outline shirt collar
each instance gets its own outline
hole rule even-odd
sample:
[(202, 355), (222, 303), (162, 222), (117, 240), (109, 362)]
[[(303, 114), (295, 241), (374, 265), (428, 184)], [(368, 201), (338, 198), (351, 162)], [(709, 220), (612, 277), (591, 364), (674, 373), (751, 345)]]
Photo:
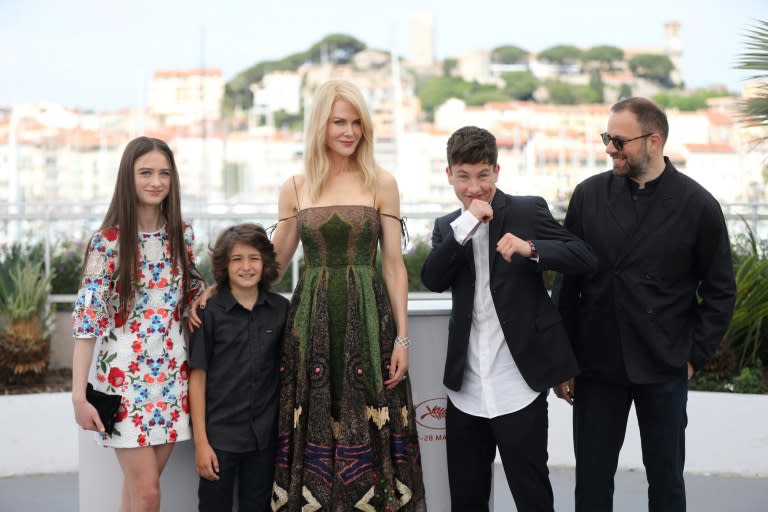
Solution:
[[(233, 295), (229, 286), (223, 286), (219, 292), (219, 301), (226, 311), (230, 311), (239, 304), (235, 297)], [(265, 304), (272, 305), (272, 301), (267, 292), (262, 285), (259, 285), (259, 296), (255, 305), (256, 306), (260, 306)]]

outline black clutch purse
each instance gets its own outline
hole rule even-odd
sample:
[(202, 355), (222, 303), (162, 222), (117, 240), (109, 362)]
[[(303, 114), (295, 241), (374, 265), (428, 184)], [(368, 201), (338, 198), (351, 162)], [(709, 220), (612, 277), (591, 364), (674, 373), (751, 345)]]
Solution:
[(121, 395), (114, 395), (95, 390), (89, 381), (86, 388), (86, 400), (95, 407), (105, 428), (105, 432), (111, 435), (114, 429), (116, 418), (121, 401)]

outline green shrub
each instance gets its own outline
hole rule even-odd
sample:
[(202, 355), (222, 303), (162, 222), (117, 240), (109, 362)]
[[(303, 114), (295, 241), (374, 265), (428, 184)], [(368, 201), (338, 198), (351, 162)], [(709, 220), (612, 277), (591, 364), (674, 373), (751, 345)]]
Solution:
[(731, 392), (738, 393), (763, 393), (767, 391), (764, 376), (764, 369), (762, 364), (759, 362), (752, 366), (742, 368), (731, 375), (723, 376), (715, 372), (702, 371), (695, 374), (689, 383), (689, 389), (701, 391)]
[(63, 242), (60, 249), (53, 257), (51, 261), (51, 294), (76, 294), (80, 285), (80, 276), (82, 271), (83, 257), (83, 250), (78, 246), (71, 242)]
[(768, 332), (768, 285), (768, 260), (764, 248), (760, 246), (754, 234), (747, 224), (747, 233), (733, 244), (734, 266), (737, 287), (736, 302), (732, 320), (725, 337), (725, 344), (738, 358), (738, 368), (752, 367), (761, 362), (766, 355)]

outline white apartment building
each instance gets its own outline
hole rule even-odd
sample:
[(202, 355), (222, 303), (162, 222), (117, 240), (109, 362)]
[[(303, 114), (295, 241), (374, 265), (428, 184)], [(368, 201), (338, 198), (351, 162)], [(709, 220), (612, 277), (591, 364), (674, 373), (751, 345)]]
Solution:
[[(544, 105), (526, 102), (489, 103), (482, 107), (466, 107), (461, 100), (451, 99), (436, 109), (434, 127), (447, 135), (463, 125), (475, 125), (487, 128), (495, 134), (500, 147), (499, 162), (502, 168), (498, 186), (514, 193), (542, 195), (550, 201), (565, 199), (579, 182), (594, 174), (610, 169), (611, 164), (599, 135), (605, 129), (610, 105), (584, 105), (566, 106)], [(694, 112), (673, 111), (667, 111), (671, 131), (664, 151), (679, 170), (688, 174), (698, 181), (722, 202), (740, 201), (754, 194), (754, 183), (763, 183), (760, 174), (768, 148), (758, 145), (744, 135), (745, 129), (736, 123), (733, 117), (719, 110), (705, 110)], [(437, 165), (432, 172), (442, 172)]]
[(251, 84), (250, 89), (253, 94), (253, 104), (250, 125), (257, 126), (262, 118), (266, 120), (266, 126), (274, 128), (274, 113), (281, 110), (289, 114), (299, 114), (301, 107), (301, 88), (302, 74), (296, 71), (278, 71), (265, 74), (261, 82)]
[(204, 68), (187, 70), (159, 70), (154, 73), (149, 88), (149, 109), (151, 114), (160, 118), (164, 125), (188, 125), (204, 120), (218, 120), (221, 116), (221, 105), (224, 92), (225, 81), (221, 70), (217, 68)]

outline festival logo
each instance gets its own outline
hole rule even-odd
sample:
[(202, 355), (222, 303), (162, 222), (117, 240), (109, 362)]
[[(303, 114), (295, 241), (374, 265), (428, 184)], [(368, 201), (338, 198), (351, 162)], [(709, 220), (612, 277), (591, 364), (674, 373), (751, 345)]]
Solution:
[(416, 421), (419, 426), (429, 429), (436, 430), (445, 430), (445, 422), (447, 407), (447, 397), (440, 397), (424, 400), (415, 406)]

